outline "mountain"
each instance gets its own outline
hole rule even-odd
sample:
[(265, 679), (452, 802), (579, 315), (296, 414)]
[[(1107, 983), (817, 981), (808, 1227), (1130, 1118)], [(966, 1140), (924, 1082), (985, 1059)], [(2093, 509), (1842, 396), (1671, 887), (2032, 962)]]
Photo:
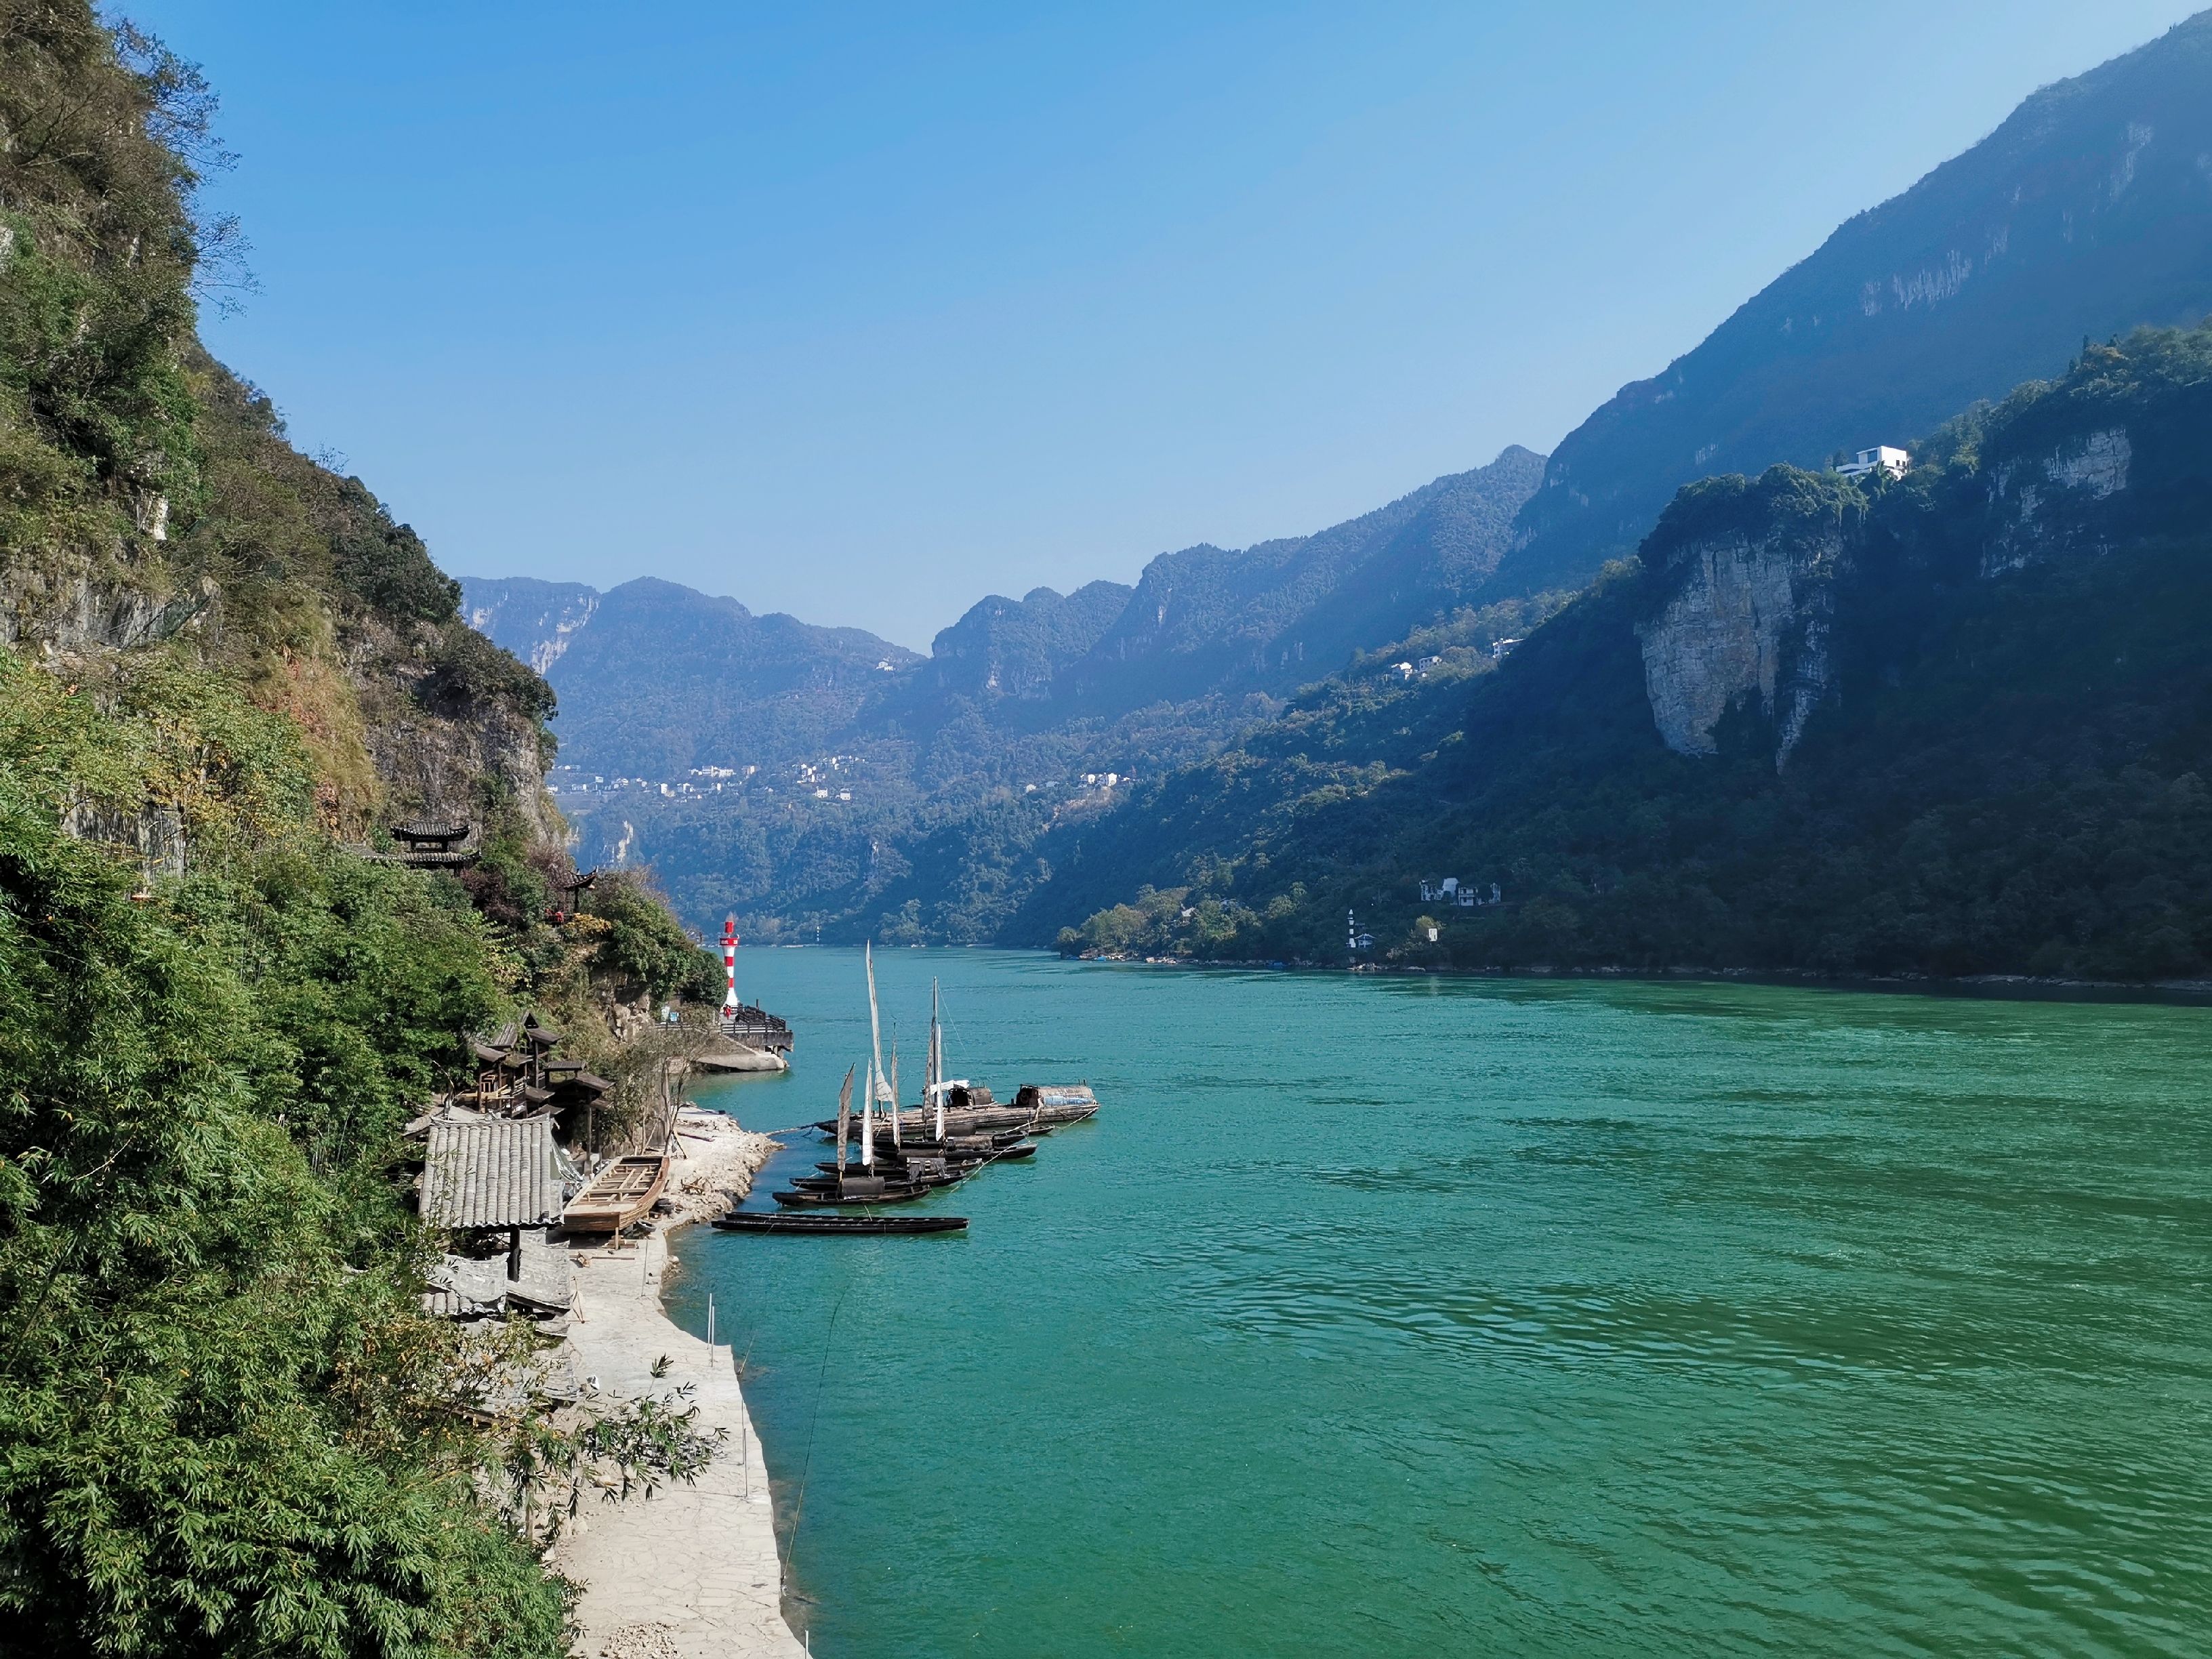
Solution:
[[(2212, 325), (2087, 348), (2063, 376), (1958, 418), (1916, 447), (1910, 472), (1859, 482), (1785, 467), (1702, 481), (1678, 492), (1632, 566), (1619, 569), (1534, 633), (1492, 673), (1429, 687), (1355, 676), (1322, 688), (1235, 750), (1140, 789), (1123, 811), (1039, 844), (1057, 874), (1035, 890), (1011, 937), (1041, 939), (1056, 915), (1091, 911), (1066, 947), (1343, 961), (1347, 908), (1375, 935), (1375, 957), (1411, 964), (2063, 975), (2134, 981), (2212, 973)], [(1423, 897), (1419, 884), (1450, 874), (1503, 902), (1468, 908)]]
[(1065, 598), (1049, 587), (1037, 587), (1018, 601), (993, 594), (980, 601), (933, 640), (931, 656), (915, 688), (924, 696), (959, 696), (1042, 702), (1050, 701), (1064, 674), (1088, 654), (1126, 609), (1135, 591), (1124, 584), (1093, 581)]
[(921, 661), (915, 653), (858, 629), (814, 628), (781, 613), (757, 617), (743, 605), (653, 578), (640, 578), (602, 593), (584, 586), (519, 579), (465, 578), (462, 607), (471, 624), (542, 671), (563, 702), (559, 726), (562, 759), (569, 768), (601, 774), (674, 779), (701, 767), (780, 766), (817, 753), (847, 728), (884, 678)]
[[(1134, 775), (1155, 775), (1211, 752), (1280, 707), (1280, 696), (1416, 629), (1449, 620), (1504, 554), (1515, 514), (1541, 477), (1543, 458), (1516, 447), (1486, 467), (1439, 479), (1378, 511), (1319, 532), (1235, 552), (1201, 547), (1155, 557), (1135, 587), (1109, 582), (981, 599), (935, 638), (927, 659), (860, 630), (817, 628), (649, 578), (607, 591), (528, 579), (463, 578), (464, 612), (473, 627), (541, 670), (560, 699), (558, 795), (586, 860), (648, 864), (683, 912), (702, 926), (733, 908), (750, 933), (822, 927), (844, 937), (908, 926), (932, 938), (989, 938), (1038, 877), (1026, 848), (1051, 826), (1106, 811)], [(1541, 608), (1516, 603), (1473, 625), (1496, 633)]]
[(1558, 447), (1495, 578), (1497, 590), (1527, 592), (1578, 584), (1641, 540), (1679, 486), (1709, 473), (1758, 472), (1778, 462), (1816, 468), (1838, 452), (1907, 441), (1978, 399), (2000, 397), (2019, 381), (2058, 373), (2086, 338), (2106, 339), (2140, 325), (2191, 324), (2212, 310), (2212, 11), (2135, 52), (2032, 94), (1988, 138), (1933, 171), (1904, 194), (1852, 219), (1658, 376), (1626, 386)]
[(1481, 587), (1507, 550), (1514, 518), (1540, 483), (1545, 458), (1514, 445), (1486, 467), (1443, 477), (1374, 512), (1310, 536), (1271, 541), (1232, 552), (1205, 544), (1157, 557), (1147, 565), (1127, 605), (1073, 673), (1068, 701), (1090, 710), (1118, 713), (1153, 702), (1177, 702), (1215, 691), (1261, 690), (1279, 695), (1336, 670), (1355, 652), (1387, 642), (1449, 611)]

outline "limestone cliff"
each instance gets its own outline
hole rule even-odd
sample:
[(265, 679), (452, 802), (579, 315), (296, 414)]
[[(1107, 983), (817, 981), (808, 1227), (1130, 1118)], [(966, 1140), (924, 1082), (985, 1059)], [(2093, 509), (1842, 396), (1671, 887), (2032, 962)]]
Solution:
[[(421, 541), (357, 479), (341, 477), (293, 450), (269, 401), (186, 344), (204, 488), (154, 532), (125, 512), (81, 514), (39, 542), (11, 541), (0, 567), (0, 644), (64, 680), (112, 689), (179, 658), (234, 679), (253, 702), (291, 718), (315, 764), (324, 821), (351, 839), (392, 816), (483, 819), (511, 814), (531, 841), (557, 846), (563, 830), (544, 785), (551, 745), (543, 721), (553, 702), (542, 679), (460, 620), (456, 586), (435, 568)], [(150, 803), (137, 825), (85, 817), (82, 828), (106, 840), (159, 840), (161, 803)]]
[(2128, 487), (2134, 450), (2126, 428), (2114, 426), (2068, 437), (2040, 453), (2008, 459), (1990, 468), (1989, 492), (1991, 520), (1981, 568), (1986, 576), (2023, 567), (2032, 558), (2100, 545), (2097, 506)]
[(1775, 765), (1784, 767), (1832, 682), (1829, 654), (1834, 580), (1844, 561), (1844, 526), (1863, 504), (1850, 485), (1778, 468), (1755, 483), (1735, 477), (1712, 480), (1684, 493), (1646, 546), (1651, 580), (1651, 611), (1636, 627), (1654, 722), (1669, 749), (1689, 756), (1717, 753), (1716, 731), (1730, 709), (1750, 699), (1776, 729)]

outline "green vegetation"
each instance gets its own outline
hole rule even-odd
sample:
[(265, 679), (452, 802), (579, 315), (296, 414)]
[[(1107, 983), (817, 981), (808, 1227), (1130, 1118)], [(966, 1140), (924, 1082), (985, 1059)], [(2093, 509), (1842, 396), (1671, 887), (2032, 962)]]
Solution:
[[(499, 1007), (495, 958), (483, 924), (453, 885), (348, 857), (313, 827), (313, 778), (290, 723), (253, 709), (215, 678), (169, 665), (129, 687), (120, 712), (0, 657), (0, 1299), (13, 1310), (0, 1355), (0, 1614), (40, 1652), (559, 1653), (563, 1600), (518, 1538), (473, 1500), (472, 1479), (496, 1450), (465, 1422), (446, 1389), (453, 1339), (416, 1312), (410, 1229), (385, 1175), (397, 1152), (396, 1129), (457, 1048), (454, 1035)], [(191, 872), (143, 894), (132, 860), (62, 832), (60, 802), (88, 797), (135, 805), (148, 783), (185, 770), (210, 781), (183, 813)]]
[[(1069, 909), (1096, 912), (1060, 945), (1214, 957), (1342, 961), (1347, 908), (1376, 936), (1378, 959), (1413, 965), (1751, 969), (1844, 973), (2017, 973), (2137, 981), (2212, 972), (2212, 905), (2199, 873), (2212, 849), (2212, 671), (2200, 644), (2212, 617), (2212, 491), (2201, 459), (2212, 439), (2212, 329), (2148, 331), (2084, 353), (2066, 375), (1968, 414), (1920, 445), (1911, 474), (1869, 489), (1785, 468), (1686, 489), (1644, 546), (1475, 684), (1387, 696), (1346, 680), (1325, 688), (1233, 751), (1144, 789), (1124, 813), (1042, 846), (1058, 872), (1022, 918), (1025, 936), (1048, 938)], [(1675, 594), (1698, 551), (1735, 538), (1781, 556), (1833, 540), (1835, 557), (1804, 562), (1799, 593), (1826, 629), (1822, 694), (1798, 745), (1778, 770), (1780, 710), (1741, 697), (1717, 726), (1714, 756), (1671, 753), (1655, 728), (1638, 634)], [(1449, 874), (1503, 889), (1505, 904), (1437, 914), (1439, 941), (1427, 945), (1418, 882)], [(2127, 436), (2127, 483), (2065, 482), (2116, 431)], [(1110, 901), (1144, 884), (1181, 894), (1170, 922), (1153, 901), (1140, 933)], [(1240, 920), (1228, 941), (1196, 927), (1204, 898)], [(1804, 636), (1784, 641), (1784, 684), (1802, 670)], [(1286, 918), (1276, 908), (1297, 883), (1307, 896)]]
[[(81, 0), (0, 0), (0, 586), (21, 652), (0, 651), (0, 1618), (9, 1649), (64, 1655), (556, 1656), (565, 1652), (568, 1591), (538, 1558), (585, 1466), (621, 1486), (689, 1477), (710, 1449), (679, 1399), (556, 1426), (534, 1389), (526, 1326), (469, 1340), (420, 1310), (425, 1238), (406, 1202), (401, 1125), (471, 1065), (462, 1035), (534, 1006), (577, 1012), (580, 1047), (611, 1053), (594, 1000), (611, 977), (666, 995), (700, 984), (712, 965), (645, 893), (617, 884), (595, 928), (547, 912), (568, 866), (539, 794), (547, 688), (454, 615), (455, 587), (367, 489), (295, 453), (268, 399), (207, 358), (193, 335), (196, 301), (234, 279), (235, 228), (193, 210), (214, 104), (197, 71), (127, 26), (107, 31)], [(465, 880), (366, 860), (353, 848), (384, 817), (461, 805), (485, 827), (486, 856)]]
[(595, 951), (593, 967), (597, 975), (636, 986), (654, 1003), (680, 997), (719, 1005), (724, 990), (724, 973), (717, 956), (691, 941), (675, 921), (665, 902), (646, 886), (642, 878), (633, 872), (603, 873), (586, 896), (585, 913), (606, 925)]

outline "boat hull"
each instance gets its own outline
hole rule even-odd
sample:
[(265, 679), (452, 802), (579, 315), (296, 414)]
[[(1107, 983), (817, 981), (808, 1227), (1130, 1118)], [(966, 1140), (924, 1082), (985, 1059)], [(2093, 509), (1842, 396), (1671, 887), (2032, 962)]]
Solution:
[(907, 1202), (924, 1197), (939, 1188), (919, 1184), (908, 1186), (886, 1187), (879, 1192), (866, 1195), (795, 1188), (777, 1191), (772, 1195), (778, 1205), (791, 1208), (864, 1206)]
[(563, 1207), (560, 1222), (563, 1233), (581, 1234), (621, 1231), (647, 1212), (664, 1193), (671, 1160), (664, 1155), (625, 1157), (608, 1165)]
[(966, 1217), (937, 1215), (865, 1216), (787, 1212), (742, 1212), (719, 1218), (712, 1224), (717, 1229), (738, 1232), (828, 1236), (872, 1236), (948, 1232), (965, 1230), (969, 1224)]

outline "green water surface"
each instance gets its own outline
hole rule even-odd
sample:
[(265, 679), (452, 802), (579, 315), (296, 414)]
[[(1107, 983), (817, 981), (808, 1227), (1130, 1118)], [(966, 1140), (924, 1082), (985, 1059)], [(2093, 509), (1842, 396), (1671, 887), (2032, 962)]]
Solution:
[[(1105, 1109), (928, 1206), (970, 1216), (966, 1235), (851, 1241), (688, 1233), (668, 1297), (677, 1318), (736, 1343), (789, 1539), (792, 1617), (822, 1656), (2175, 1654), (2212, 1651), (2212, 1116), (2203, 1085), (2212, 1013), (2200, 1009), (1942, 1000), (1729, 986), (1506, 982), (1162, 970), (960, 950), (887, 953), (878, 969), (913, 1095), (933, 975), (944, 981), (953, 1070), (993, 1085), (1089, 1079)], [(745, 955), (740, 988), (792, 1019), (799, 1044), (793, 1074), (696, 1091), (760, 1128), (822, 1115), (867, 1037), (858, 953), (792, 950)], [(826, 1155), (796, 1136), (770, 1177)]]

